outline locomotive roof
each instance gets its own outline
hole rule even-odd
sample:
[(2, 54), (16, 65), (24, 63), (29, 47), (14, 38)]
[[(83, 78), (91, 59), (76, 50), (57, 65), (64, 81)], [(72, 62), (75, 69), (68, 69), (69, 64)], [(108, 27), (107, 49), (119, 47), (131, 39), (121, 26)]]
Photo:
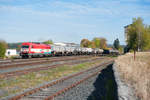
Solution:
[(23, 42), (25, 43), (22, 43), (22, 45), (35, 45), (46, 46), (50, 46), (50, 45), (38, 43), (27, 42)]

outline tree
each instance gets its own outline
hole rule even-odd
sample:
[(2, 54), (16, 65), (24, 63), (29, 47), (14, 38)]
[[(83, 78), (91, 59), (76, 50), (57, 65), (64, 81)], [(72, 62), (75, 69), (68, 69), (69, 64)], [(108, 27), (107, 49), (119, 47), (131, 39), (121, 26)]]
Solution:
[(91, 41), (94, 42), (96, 48), (106, 49), (107, 47), (106, 39), (104, 38), (100, 38), (96, 37)]
[(95, 39), (94, 37), (92, 41), (91, 41), (87, 39), (82, 39), (80, 43), (80, 46), (83, 47), (96, 48), (106, 49), (107, 48), (106, 39), (105, 38), (101, 38), (95, 37)]
[(82, 39), (80, 43), (80, 46), (83, 47), (89, 47), (91, 45), (91, 41), (90, 41), (87, 39)]
[(133, 18), (133, 21), (132, 24), (128, 27), (127, 31), (128, 29), (127, 35), (128, 39), (127, 37), (127, 43), (128, 47), (134, 51), (134, 58), (135, 60), (136, 51), (143, 51), (149, 48), (150, 39), (150, 35), (149, 31), (150, 33), (149, 27), (146, 27), (143, 23), (143, 22), (142, 18), (138, 17), (140, 18)]
[(92, 40), (90, 48), (96, 48), (96, 46), (94, 42)]
[(45, 44), (53, 44), (53, 41), (52, 40), (48, 40), (43, 42)]
[(114, 48), (118, 50), (120, 46), (120, 43), (118, 37), (114, 42), (113, 44)]
[(100, 40), (101, 42), (100, 38), (95, 37), (92, 41), (95, 46), (95, 48), (100, 48)]
[(7, 48), (7, 43), (5, 41), (1, 40), (0, 41), (0, 58), (4, 58), (5, 57), (5, 53)]
[(140, 43), (141, 42), (140, 44), (141, 46), (140, 45), (141, 49), (140, 47), (141, 51), (149, 50), (150, 48), (150, 29), (147, 25), (144, 30), (142, 36), (141, 34), (141, 39)]
[(119, 49), (120, 54), (124, 53), (124, 50), (122, 46), (119, 46), (118, 51)]
[(101, 42), (100, 40), (100, 48), (102, 49), (106, 49), (107, 47), (107, 42), (106, 44), (107, 40), (104, 38), (100, 38)]

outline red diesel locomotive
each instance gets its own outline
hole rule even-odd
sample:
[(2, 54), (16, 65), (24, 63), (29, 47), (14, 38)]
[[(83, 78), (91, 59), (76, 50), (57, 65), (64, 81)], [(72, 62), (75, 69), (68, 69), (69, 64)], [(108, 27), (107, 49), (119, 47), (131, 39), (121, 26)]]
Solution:
[(51, 54), (51, 46), (49, 45), (37, 43), (25, 42), (27, 43), (22, 43), (20, 54), (21, 57), (24, 58), (30, 58), (36, 56), (36, 57), (39, 56), (37, 57), (50, 56)]

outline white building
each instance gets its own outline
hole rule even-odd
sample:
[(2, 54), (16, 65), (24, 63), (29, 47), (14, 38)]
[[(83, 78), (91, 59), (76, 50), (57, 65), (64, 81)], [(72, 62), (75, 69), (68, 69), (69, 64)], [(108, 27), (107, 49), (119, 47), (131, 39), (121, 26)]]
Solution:
[(54, 43), (54, 45), (65, 46), (67, 45), (64, 43)]
[(81, 47), (80, 46), (79, 44), (71, 43), (65, 43), (61, 42), (63, 43), (59, 42), (61, 43), (54, 43), (54, 45), (65, 46), (77, 47)]
[(5, 54), (7, 57), (10, 56), (16, 56), (17, 54), (17, 53), (16, 49), (7, 49)]

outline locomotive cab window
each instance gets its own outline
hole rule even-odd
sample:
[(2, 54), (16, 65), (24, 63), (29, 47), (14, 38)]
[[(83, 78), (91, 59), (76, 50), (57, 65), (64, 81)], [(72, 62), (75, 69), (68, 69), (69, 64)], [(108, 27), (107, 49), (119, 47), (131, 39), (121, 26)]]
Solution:
[(29, 48), (29, 46), (23, 46), (20, 48)]

